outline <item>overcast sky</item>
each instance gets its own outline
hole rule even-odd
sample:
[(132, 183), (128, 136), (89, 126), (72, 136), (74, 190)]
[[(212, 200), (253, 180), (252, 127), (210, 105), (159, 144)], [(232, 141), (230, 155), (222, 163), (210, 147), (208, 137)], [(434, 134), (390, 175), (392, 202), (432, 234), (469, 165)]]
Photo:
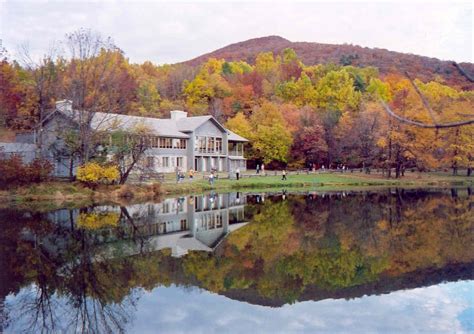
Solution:
[(425, 2), (411, 3), (379, 2), (375, 3), (357, 2), (311, 2), (293, 3), (280, 1), (276, 3), (268, 1), (254, 2), (211, 2), (207, 1), (193, 2), (125, 2), (119, 1), (97, 2), (73, 1), (10, 1), (0, 0), (0, 38), (12, 57), (16, 56), (19, 45), (27, 43), (32, 53), (37, 56), (45, 53), (52, 42), (63, 39), (65, 34), (81, 27), (90, 28), (112, 38), (133, 62), (152, 61), (159, 64), (184, 61), (232, 43), (256, 37), (278, 35), (293, 41), (303, 41), (341, 44), (346, 43), (435, 57), (440, 59), (473, 62), (473, 3), (469, 2), (438, 1), (434, 4)]

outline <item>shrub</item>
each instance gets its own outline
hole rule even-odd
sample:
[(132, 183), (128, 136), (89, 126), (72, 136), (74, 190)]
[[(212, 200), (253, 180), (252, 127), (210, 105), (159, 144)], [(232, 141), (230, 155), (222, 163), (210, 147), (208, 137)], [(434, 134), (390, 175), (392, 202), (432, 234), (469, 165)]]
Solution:
[(48, 180), (54, 168), (53, 164), (49, 161), (44, 159), (34, 159), (27, 167), (27, 172), (29, 179), (30, 183), (36, 183), (43, 182)]
[(100, 184), (110, 184), (117, 180), (119, 176), (119, 172), (116, 166), (102, 166), (94, 162), (89, 162), (84, 165), (79, 167), (77, 171), (77, 179), (83, 183), (89, 186), (94, 187)]
[(5, 188), (43, 182), (48, 180), (53, 170), (53, 166), (49, 161), (42, 159), (34, 159), (30, 164), (25, 164), (20, 155), (12, 155), (8, 157), (0, 157), (0, 187)]
[(112, 212), (106, 212), (104, 213), (80, 213), (78, 217), (77, 224), (79, 228), (91, 230), (96, 230), (105, 228), (116, 227), (119, 223), (120, 216), (116, 213)]
[(120, 175), (119, 172), (118, 168), (115, 166), (109, 166), (103, 168), (103, 172), (102, 176), (105, 181), (109, 183), (112, 183), (119, 178)]

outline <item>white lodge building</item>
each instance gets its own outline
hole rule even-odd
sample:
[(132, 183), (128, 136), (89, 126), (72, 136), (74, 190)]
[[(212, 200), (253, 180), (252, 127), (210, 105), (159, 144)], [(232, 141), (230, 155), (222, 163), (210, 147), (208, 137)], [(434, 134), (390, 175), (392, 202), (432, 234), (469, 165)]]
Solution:
[[(168, 173), (175, 172), (177, 166), (184, 171), (192, 169), (199, 172), (208, 172), (214, 169), (218, 171), (234, 171), (238, 168), (242, 171), (246, 169), (246, 160), (244, 156), (244, 144), (249, 141), (225, 128), (212, 116), (200, 116), (188, 117), (185, 111), (174, 110), (170, 112), (170, 119), (164, 119), (97, 112), (92, 116), (91, 128), (96, 131), (112, 131), (108, 129), (119, 129), (124, 131), (136, 129), (137, 125), (142, 125), (146, 127), (150, 146), (145, 153), (145, 163), (148, 169), (158, 172)], [(73, 110), (70, 101), (58, 101), (55, 114), (46, 121), (43, 128), (43, 141), (46, 146), (58, 145), (58, 135), (64, 127), (75, 127), (75, 121), (78, 117)], [(55, 157), (50, 154), (50, 158), (55, 165), (55, 175), (60, 176), (67, 176), (69, 172), (67, 157)]]

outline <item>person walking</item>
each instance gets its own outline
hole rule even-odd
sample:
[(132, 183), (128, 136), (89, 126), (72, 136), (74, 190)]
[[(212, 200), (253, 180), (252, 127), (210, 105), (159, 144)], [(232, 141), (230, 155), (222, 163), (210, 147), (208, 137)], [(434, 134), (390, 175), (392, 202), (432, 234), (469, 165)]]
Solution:
[(256, 174), (259, 174), (260, 170), (260, 166), (258, 163), (256, 166)]
[(190, 180), (192, 180), (194, 176), (194, 170), (191, 168), (188, 173), (188, 176)]
[(212, 171), (209, 176), (209, 184), (212, 186), (214, 183), (214, 172)]
[(262, 176), (263, 174), (265, 177), (265, 166), (263, 162), (261, 165)]
[(239, 180), (240, 178), (240, 168), (237, 168), (236, 171), (236, 179)]
[(282, 174), (282, 179), (280, 180), (287, 180), (286, 173), (286, 169), (283, 169)]
[(178, 184), (180, 180), (179, 175), (179, 168), (177, 165), (175, 168), (176, 180), (176, 181)]

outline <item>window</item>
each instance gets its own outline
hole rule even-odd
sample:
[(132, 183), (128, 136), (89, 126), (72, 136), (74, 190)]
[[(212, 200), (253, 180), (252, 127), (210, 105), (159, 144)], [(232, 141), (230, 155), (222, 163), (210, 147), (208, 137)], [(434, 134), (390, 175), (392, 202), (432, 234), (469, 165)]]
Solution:
[(162, 148), (172, 148), (172, 139), (170, 138), (159, 138), (159, 147)]
[(173, 139), (173, 148), (180, 149), (186, 149), (186, 139)]
[(208, 137), (207, 140), (208, 143), (207, 150), (208, 153), (212, 153), (214, 150), (214, 138), (212, 137)]
[(169, 167), (169, 157), (163, 157), (162, 160), (163, 161), (162, 166), (165, 167)]
[(222, 153), (222, 138), (216, 138), (216, 148), (215, 146), (216, 152), (221, 153)]
[(177, 157), (176, 160), (176, 166), (179, 167), (183, 167), (183, 157)]
[(151, 138), (151, 147), (156, 148), (160, 147), (159, 146), (159, 137), (154, 137), (156, 136), (152, 137)]
[(154, 157), (150, 156), (146, 157), (146, 167), (149, 168), (154, 168), (155, 161)]
[(206, 137), (200, 136), (196, 136), (195, 147), (195, 151), (204, 152), (206, 151)]

